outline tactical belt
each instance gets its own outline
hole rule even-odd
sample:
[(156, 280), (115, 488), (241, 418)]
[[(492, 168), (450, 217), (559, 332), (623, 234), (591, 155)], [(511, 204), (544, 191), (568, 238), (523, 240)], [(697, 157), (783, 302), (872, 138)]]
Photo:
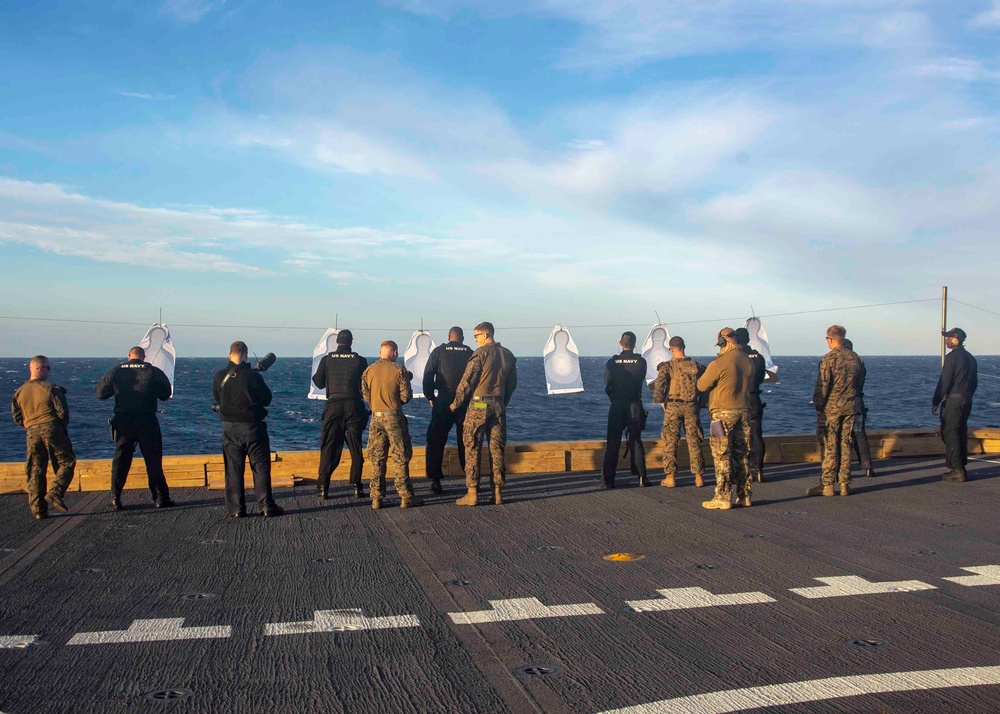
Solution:
[(378, 411), (372, 412), (373, 416), (391, 416), (403, 413), (401, 408), (393, 411)]
[(680, 404), (690, 404), (695, 403), (696, 400), (684, 400), (668, 399), (668, 405), (669, 403)]
[(502, 397), (496, 396), (474, 396), (471, 400), (481, 402), (490, 401), (497, 401), (502, 399)]

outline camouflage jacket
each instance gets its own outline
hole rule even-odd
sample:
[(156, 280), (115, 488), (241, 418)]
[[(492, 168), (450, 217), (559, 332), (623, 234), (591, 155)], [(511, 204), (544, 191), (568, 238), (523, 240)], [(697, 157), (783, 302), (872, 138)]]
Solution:
[(830, 415), (850, 415), (855, 413), (855, 401), (863, 392), (864, 368), (858, 355), (844, 347), (840, 347), (831, 350), (821, 359), (812, 401), (816, 409)]
[(452, 406), (459, 410), (472, 396), (483, 396), (501, 399), (506, 406), (517, 386), (516, 359), (511, 351), (496, 342), (491, 342), (476, 349), (466, 366), (464, 373), (456, 391)]

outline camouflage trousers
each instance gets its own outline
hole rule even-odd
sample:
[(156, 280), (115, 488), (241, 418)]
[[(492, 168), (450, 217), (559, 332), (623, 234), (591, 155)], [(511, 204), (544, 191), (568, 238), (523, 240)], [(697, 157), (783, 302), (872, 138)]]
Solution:
[(749, 466), (749, 447), (751, 435), (749, 410), (720, 410), (712, 412), (710, 428), (710, 444), (715, 466), (716, 485), (715, 498), (731, 499), (734, 486), (737, 498), (750, 497), (751, 485)]
[(665, 476), (675, 476), (677, 471), (676, 452), (683, 425), (688, 449), (691, 471), (695, 474), (703, 474), (705, 469), (702, 448), (704, 437), (699, 418), (699, 411), (696, 403), (684, 403), (668, 402), (665, 410), (661, 436), (664, 441), (663, 464)]
[(823, 485), (832, 485), (837, 482), (850, 483), (850, 465), (855, 419), (855, 414), (840, 415), (821, 412), (817, 414), (817, 434), (820, 441), (822, 468), (821, 481)]
[(505, 483), (505, 471), (504, 450), (507, 438), (505, 406), (502, 400), (492, 400), (485, 401), (471, 401), (465, 417), (463, 438), (466, 452), (466, 486), (470, 489), (478, 489), (480, 478), (480, 464), (483, 440), (487, 438), (492, 481), (494, 487), (502, 487)]
[(385, 496), (386, 487), (385, 483), (387, 460), (391, 458), (394, 469), (394, 483), (396, 491), (400, 496), (413, 493), (409, 475), (409, 462), (412, 456), (412, 445), (406, 417), (401, 411), (390, 414), (372, 414), (369, 429), (366, 458), (371, 465), (370, 492), (372, 500)]
[(27, 450), (25, 468), (26, 472), (29, 506), (32, 514), (47, 514), (47, 502), (43, 499), (48, 490), (46, 476), (48, 465), (51, 461), (54, 477), (51, 491), (62, 498), (71, 482), (74, 474), (76, 459), (66, 428), (63, 424), (52, 422), (27, 428)]

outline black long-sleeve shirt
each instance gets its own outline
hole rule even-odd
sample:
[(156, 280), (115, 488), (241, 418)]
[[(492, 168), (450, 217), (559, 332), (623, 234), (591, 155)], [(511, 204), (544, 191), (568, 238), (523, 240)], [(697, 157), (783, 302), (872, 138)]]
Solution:
[(422, 390), (425, 397), (432, 400), (440, 397), (451, 402), (463, 377), (465, 369), (473, 353), (470, 347), (458, 342), (451, 341), (438, 346), (431, 352), (425, 367), (422, 380)]
[(613, 402), (630, 402), (641, 401), (647, 366), (646, 360), (632, 350), (624, 350), (620, 354), (608, 360), (604, 374), (606, 387), (605, 392)]
[(217, 372), (213, 380), (213, 397), (220, 406), (220, 417), (223, 422), (255, 423), (264, 420), (268, 413), (265, 407), (272, 403), (272, 393), (259, 373), (246, 362), (237, 365), (229, 361), (227, 367)]
[(932, 405), (936, 407), (947, 397), (960, 395), (969, 399), (973, 397), (978, 385), (978, 375), (977, 360), (960, 344), (950, 352), (945, 358), (941, 373), (933, 398)]
[(156, 415), (157, 400), (165, 401), (170, 398), (172, 390), (170, 382), (165, 373), (157, 367), (138, 359), (131, 359), (110, 369), (95, 387), (95, 395), (102, 400), (115, 396), (115, 414), (144, 415)]

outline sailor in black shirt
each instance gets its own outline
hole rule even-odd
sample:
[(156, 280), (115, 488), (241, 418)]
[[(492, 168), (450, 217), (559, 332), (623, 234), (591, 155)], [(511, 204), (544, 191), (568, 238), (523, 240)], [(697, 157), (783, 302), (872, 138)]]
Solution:
[(645, 420), (645, 414), (642, 403), (642, 391), (647, 369), (646, 360), (640, 355), (635, 354), (636, 336), (631, 332), (624, 332), (620, 341), (622, 352), (608, 361), (605, 370), (606, 391), (611, 401), (608, 418), (607, 441), (603, 465), (603, 487), (614, 488), (617, 465), (623, 430), (628, 429), (627, 443), (631, 456), (632, 473), (639, 475), (639, 486), (647, 486), (645, 452), (641, 436)]
[(107, 372), (95, 388), (96, 397), (102, 400), (115, 396), (115, 414), (110, 421), (115, 446), (111, 477), (111, 508), (119, 511), (122, 507), (122, 494), (132, 462), (136, 445), (140, 448), (146, 466), (149, 488), (156, 508), (173, 507), (162, 467), (162, 436), (156, 414), (158, 400), (165, 401), (171, 397), (172, 387), (165, 373), (158, 368), (145, 362), (145, 351), (140, 347), (132, 347), (127, 361), (116, 366)]
[(352, 331), (344, 329), (338, 332), (336, 337), (337, 349), (322, 358), (317, 370), (312, 379), (317, 388), (327, 390), (327, 402), (323, 416), (321, 438), (321, 451), (317, 483), (319, 499), (327, 500), (330, 479), (340, 462), (345, 441), (351, 455), (350, 482), (357, 498), (365, 498), (362, 483), (363, 460), (362, 445), (362, 434), (368, 422), (368, 413), (361, 396), (361, 377), (368, 365), (367, 360), (351, 350), (353, 339)]
[(946, 464), (950, 470), (941, 478), (946, 481), (962, 482), (966, 480), (968, 421), (972, 407), (972, 399), (978, 385), (977, 363), (974, 357), (965, 350), (964, 343), (967, 335), (960, 327), (941, 333), (946, 339), (946, 345), (951, 351), (945, 358), (940, 377), (932, 400), (932, 413), (936, 413), (941, 406), (941, 433), (946, 452)]
[(422, 385), (423, 393), (432, 406), (432, 414), (427, 433), (426, 460), (426, 474), (432, 480), (431, 491), (437, 494), (443, 493), (440, 481), (443, 476), (443, 454), (450, 430), (454, 425), (456, 432), (459, 462), (463, 473), (465, 472), (465, 450), (463, 438), (463, 427), (467, 406), (453, 412), (449, 408), (473, 351), (470, 347), (463, 344), (464, 333), (461, 327), (455, 326), (450, 329), (448, 343), (436, 347), (431, 353), (425, 367)]
[(269, 436), (265, 419), (268, 413), (265, 407), (271, 404), (272, 393), (257, 370), (252, 369), (248, 362), (248, 347), (243, 341), (236, 341), (230, 346), (229, 364), (214, 375), (212, 389), (222, 423), (222, 444), (225, 469), (225, 494), (227, 511), (232, 518), (246, 517), (244, 482), (246, 463), (249, 458), (258, 506), (263, 517), (281, 516), (283, 509), (274, 502), (271, 487), (271, 465)]

